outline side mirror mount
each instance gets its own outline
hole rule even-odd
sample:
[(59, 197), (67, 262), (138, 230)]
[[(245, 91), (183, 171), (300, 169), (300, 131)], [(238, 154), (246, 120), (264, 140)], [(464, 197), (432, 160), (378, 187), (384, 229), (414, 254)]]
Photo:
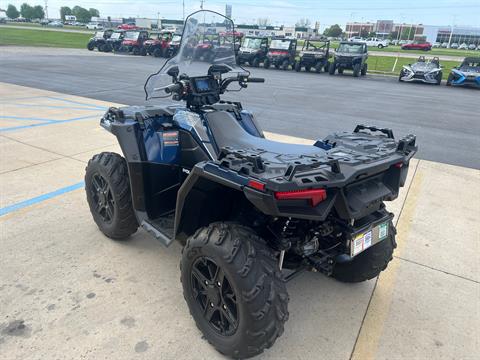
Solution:
[(178, 66), (172, 66), (167, 72), (168, 75), (172, 77), (175, 82), (178, 77), (179, 73), (179, 69)]

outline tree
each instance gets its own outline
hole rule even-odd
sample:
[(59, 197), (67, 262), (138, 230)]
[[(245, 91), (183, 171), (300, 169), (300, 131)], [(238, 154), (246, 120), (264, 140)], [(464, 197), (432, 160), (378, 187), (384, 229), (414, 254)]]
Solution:
[(32, 10), (32, 18), (35, 19), (42, 19), (45, 17), (45, 13), (42, 6), (38, 5), (36, 6), (34, 6)]
[(260, 26), (268, 26), (270, 24), (270, 20), (267, 18), (258, 18), (257, 20), (257, 24)]
[(26, 3), (23, 3), (20, 8), (20, 13), (23, 18), (28, 19), (32, 19), (33, 17), (33, 7)]
[(401, 39), (404, 40), (413, 40), (415, 31), (410, 27), (406, 27), (402, 29), (401, 35)]
[(72, 15), (72, 9), (70, 7), (64, 6), (60, 8), (60, 16), (62, 21), (65, 21), (65, 16), (68, 15)]
[(368, 37), (368, 35), (369, 33), (367, 29), (362, 28), (359, 34), (360, 37), (364, 38)]
[(340, 37), (343, 32), (342, 28), (337, 24), (335, 24), (328, 28), (326, 28), (323, 34), (328, 37)]
[(15, 19), (19, 17), (20, 15), (20, 13), (14, 5), (10, 4), (9, 4), (7, 8), (6, 13), (7, 17), (11, 19)]
[(369, 31), (368, 37), (372, 38), (370, 37), (376, 37), (376, 32), (372, 32), (374, 31), (370, 32)]
[(300, 18), (302, 19), (299, 19), (295, 25), (297, 27), (309, 27), (311, 23), (309, 19), (305, 18)]
[(77, 21), (84, 23), (86, 23), (90, 22), (91, 18), (91, 16), (90, 12), (86, 9), (82, 7), (78, 6), (76, 6), (72, 9), (72, 13), (75, 17), (76, 16)]
[(100, 15), (99, 10), (98, 10), (94, 8), (90, 8), (89, 11), (89, 12), (92, 18), (93, 17), (100, 17)]

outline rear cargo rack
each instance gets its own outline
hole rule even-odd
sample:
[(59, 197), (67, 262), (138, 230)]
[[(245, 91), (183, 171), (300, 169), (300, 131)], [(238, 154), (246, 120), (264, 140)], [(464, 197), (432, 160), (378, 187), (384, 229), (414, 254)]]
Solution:
[(362, 130), (369, 130), (373, 133), (374, 132), (380, 132), (386, 135), (387, 135), (388, 138), (393, 139), (394, 139), (393, 131), (391, 129), (385, 128), (379, 128), (374, 126), (358, 125), (357, 125), (354, 130), (354, 133), (358, 133)]
[(308, 163), (292, 164), (289, 165), (284, 175), (288, 180), (288, 181), (292, 181), (294, 177), (297, 173), (307, 172), (318, 168), (321, 166), (326, 165), (330, 166), (332, 173), (339, 174), (340, 172), (340, 168), (339, 163), (337, 159), (321, 160), (317, 161), (317, 160), (312, 159), (312, 162)]

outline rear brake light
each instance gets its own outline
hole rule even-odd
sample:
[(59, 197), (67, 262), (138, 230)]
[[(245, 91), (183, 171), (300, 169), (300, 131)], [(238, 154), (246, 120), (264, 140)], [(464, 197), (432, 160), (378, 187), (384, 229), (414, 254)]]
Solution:
[(265, 184), (258, 181), (253, 180), (249, 180), (248, 185), (248, 186), (253, 188), (257, 190), (264, 191), (265, 189)]
[(275, 192), (274, 195), (277, 200), (294, 200), (303, 199), (310, 200), (311, 206), (314, 207), (327, 198), (327, 194), (325, 189), (310, 189), (306, 190), (302, 190), (286, 191)]
[(402, 168), (403, 167), (403, 163), (401, 162), (400, 162), (393, 165), (397, 168)]

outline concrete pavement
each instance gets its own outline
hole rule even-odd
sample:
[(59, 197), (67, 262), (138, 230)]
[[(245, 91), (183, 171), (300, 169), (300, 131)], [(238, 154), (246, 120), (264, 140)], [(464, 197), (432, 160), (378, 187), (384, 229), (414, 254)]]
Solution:
[[(100, 115), (113, 103), (2, 83), (0, 87), (0, 227), (2, 250), (0, 254), (0, 358), (11, 359), (93, 359), (104, 358), (127, 359), (222, 359), (201, 336), (188, 312), (179, 281), (180, 247), (177, 243), (166, 249), (141, 229), (127, 242), (115, 242), (103, 237), (92, 220), (85, 198), (82, 182), (86, 163), (93, 154), (103, 151), (119, 151), (115, 138), (97, 125)], [(480, 212), (480, 171), (472, 169), (413, 159), (407, 183), (398, 199), (388, 207), (396, 213), (398, 250), (388, 269), (377, 279), (360, 284), (347, 285), (314, 273), (306, 273), (288, 284), (290, 317), (282, 337), (258, 359), (476, 359), (480, 349), (480, 286), (479, 257), (480, 224), (477, 219)], [(267, 137), (282, 141), (310, 141), (267, 132)]]

